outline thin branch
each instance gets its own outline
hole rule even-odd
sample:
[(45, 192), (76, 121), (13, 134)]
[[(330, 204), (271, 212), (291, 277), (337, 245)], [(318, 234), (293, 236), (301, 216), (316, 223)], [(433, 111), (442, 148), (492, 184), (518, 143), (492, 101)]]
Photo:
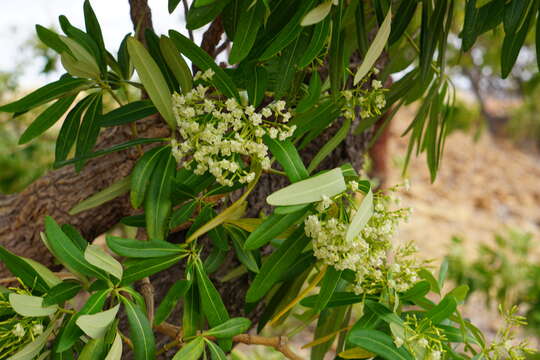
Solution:
[[(294, 360), (302, 360), (303, 358), (296, 354), (289, 346), (287, 337), (283, 336), (271, 337), (265, 337), (256, 335), (244, 334), (233, 336), (232, 341), (236, 343), (242, 343), (248, 345), (261, 345), (271, 347), (282, 353), (287, 359)], [(181, 345), (184, 341), (180, 338), (181, 328), (165, 322), (155, 327), (157, 331), (170, 337), (176, 340), (165, 345), (160, 352), (164, 352)], [(216, 340), (216, 338), (212, 336), (208, 336), (207, 339), (212, 340)]]
[[(184, 15), (186, 23), (187, 23), (188, 15), (189, 8), (187, 0), (182, 0), (182, 2), (184, 10)], [(191, 41), (194, 41), (193, 31), (190, 29), (188, 29), (188, 34)]]

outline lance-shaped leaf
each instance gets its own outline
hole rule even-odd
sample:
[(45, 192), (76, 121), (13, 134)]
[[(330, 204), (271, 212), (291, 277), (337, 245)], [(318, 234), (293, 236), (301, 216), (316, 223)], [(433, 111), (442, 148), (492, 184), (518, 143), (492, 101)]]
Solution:
[(162, 35), (159, 41), (159, 46), (162, 54), (167, 64), (173, 73), (181, 88), (183, 93), (188, 93), (192, 88), (192, 75), (190, 70), (187, 64), (170, 38)]
[(367, 52), (361, 65), (358, 69), (354, 79), (354, 84), (357, 85), (372, 68), (384, 49), (390, 35), (391, 29), (391, 21), (392, 17), (391, 10), (389, 10), (383, 22)]
[[(88, 108), (84, 115), (78, 134), (76, 145), (75, 157), (81, 157), (91, 152), (97, 140), (100, 129), (99, 123), (102, 109), (102, 93), (96, 93), (88, 106)], [(86, 161), (82, 160), (76, 163), (76, 170), (79, 171), (83, 166)]]
[(164, 151), (160, 152), (155, 169), (150, 176), (148, 190), (148, 194), (145, 198), (145, 216), (148, 235), (150, 239), (160, 240), (164, 240), (167, 227), (168, 216), (171, 210), (172, 203), (171, 196), (172, 187), (176, 168), (176, 159), (172, 156), (170, 147), (166, 147)]
[(447, 294), (439, 304), (427, 312), (425, 313), (426, 317), (430, 319), (434, 323), (432, 324), (437, 324), (441, 322), (449, 317), (453, 314), (457, 307), (457, 302), (455, 298), (451, 294)]
[(270, 290), (273, 285), (281, 279), (284, 273), (288, 272), (298, 257), (309, 242), (309, 238), (305, 235), (303, 227), (300, 227), (264, 262), (259, 272), (253, 281), (246, 295), (246, 302), (251, 303), (259, 300)]
[(54, 50), (60, 54), (63, 52), (68, 51), (67, 45), (62, 41), (57, 33), (44, 27), (40, 25), (36, 25), (36, 32), (40, 40), (47, 46)]
[(130, 338), (132, 341), (134, 348), (134, 360), (151, 360), (155, 359), (155, 340), (151, 325), (145, 315), (139, 307), (125, 297), (121, 297), (128, 319), (130, 334)]
[(173, 310), (180, 298), (182, 298), (186, 293), (190, 286), (190, 282), (187, 280), (180, 280), (175, 282), (168, 291), (156, 310), (154, 321), (154, 325), (158, 325), (167, 319)]
[(60, 99), (53, 104), (40, 114), (30, 125), (21, 136), (19, 140), (19, 144), (25, 144), (37, 137), (43, 133), (56, 123), (60, 118), (68, 109), (73, 102), (76, 96), (69, 96)]
[(103, 127), (122, 125), (131, 122), (142, 119), (158, 112), (156, 108), (150, 100), (139, 100), (127, 104), (109, 112), (101, 117), (100, 125)]
[(276, 139), (273, 139), (266, 135), (265, 134), (264, 141), (272, 153), (272, 154), (283, 168), (291, 182), (297, 182), (306, 178), (310, 175), (309, 174), (304, 165), (296, 148), (290, 140), (280, 141)]
[(9, 295), (9, 302), (14, 311), (20, 315), (27, 317), (38, 317), (49, 316), (55, 313), (59, 308), (55, 305), (44, 307), (42, 303), (44, 298), (33, 296), (21, 294), (11, 293)]
[(197, 204), (195, 200), (192, 200), (183, 205), (172, 213), (171, 218), (169, 224), (169, 228), (172, 229), (188, 221), (190, 217), (193, 213), (195, 209)]
[(148, 52), (140, 42), (134, 38), (130, 37), (127, 41), (128, 52), (138, 74), (140, 79), (144, 86), (150, 98), (160, 113), (172, 129), (175, 129), (176, 124), (172, 108), (172, 102), (170, 93), (165, 79), (158, 66)]
[(352, 219), (347, 230), (346, 237), (346, 241), (350, 242), (356, 237), (365, 226), (371, 217), (373, 213), (373, 194), (370, 186), (369, 190), (363, 199)]
[(240, 98), (238, 92), (234, 83), (230, 77), (226, 74), (224, 70), (215, 63), (214, 59), (192, 41), (178, 32), (171, 30), (169, 32), (169, 36), (175, 44), (179, 51), (187, 57), (203, 71), (210, 69), (214, 70), (214, 75), (212, 79), (213, 84), (227, 97), (235, 97), (238, 101)]
[(102, 271), (89, 263), (85, 260), (82, 250), (76, 246), (68, 236), (63, 232), (59, 226), (51, 217), (47, 216), (45, 219), (46, 244), (48, 245), (50, 251), (54, 254), (57, 259), (75, 274), (80, 274), (103, 279), (108, 279), (107, 275)]
[[(84, 69), (83, 73), (83, 77), (88, 77), (98, 79), (100, 75), (100, 70), (96, 62), (96, 60), (90, 52), (86, 50), (86, 48), (73, 39), (64, 36), (60, 36), (60, 39), (67, 45), (70, 50), (70, 53), (63, 53), (61, 57), (65, 56), (72, 61), (75, 61), (75, 64), (80, 64), (81, 69)], [(73, 75), (78, 76), (75, 72)], [(65, 68), (69, 71), (71, 69)]]
[(308, 26), (313, 25), (320, 22), (326, 18), (330, 12), (332, 5), (332, 0), (327, 0), (320, 4), (308, 12), (303, 18), (300, 24), (302, 26)]
[(328, 18), (319, 23), (315, 25), (309, 44), (307, 48), (298, 62), (298, 68), (304, 68), (310, 64), (321, 52), (324, 48), (327, 42), (330, 33), (331, 25), (330, 27), (331, 22), (329, 16)]
[(89, 95), (79, 102), (70, 110), (63, 123), (57, 138), (55, 149), (55, 163), (60, 162), (65, 160), (76, 140), (80, 124), (81, 118), (84, 112), (92, 99), (93, 98)]
[(268, 83), (268, 72), (264, 67), (255, 65), (251, 68), (253, 73), (249, 74), (253, 77), (246, 83), (246, 90), (248, 94), (249, 103), (255, 107), (259, 106), (264, 97), (265, 91), (267, 87)]
[(105, 203), (114, 199), (128, 192), (132, 183), (129, 175), (95, 194), (88, 198), (82, 201), (73, 207), (69, 212), (70, 215), (74, 215), (87, 210), (100, 206)]
[(138, 208), (142, 203), (145, 197), (150, 177), (158, 163), (160, 158), (164, 152), (168, 151), (166, 147), (157, 147), (146, 152), (137, 162), (132, 172), (131, 191), (130, 195), (131, 203), (134, 208)]
[(324, 196), (332, 197), (346, 190), (346, 186), (342, 172), (340, 168), (336, 168), (322, 174), (297, 182), (275, 192), (267, 197), (267, 202), (271, 205), (277, 206), (306, 204), (314, 202), (321, 201)]
[(101, 269), (115, 277), (120, 280), (122, 278), (123, 270), (122, 265), (118, 261), (108, 254), (100, 247), (96, 245), (91, 244), (86, 247), (84, 254), (84, 258), (91, 264)]
[(122, 339), (119, 333), (117, 331), (113, 342), (106, 357), (105, 356), (105, 360), (121, 360), (122, 353), (123, 349), (123, 344)]
[(51, 287), (44, 279), (39, 272), (26, 261), (27, 259), (18, 256), (8, 251), (4, 247), (0, 246), (0, 260), (9, 270), (12, 274), (21, 280), (27, 287), (35, 289), (37, 291), (45, 293)]
[(213, 336), (217, 338), (230, 338), (239, 334), (246, 332), (250, 328), (251, 324), (251, 320), (246, 318), (238, 317), (230, 319), (223, 323), (208, 330), (204, 332), (204, 336)]
[(177, 352), (173, 358), (173, 360), (198, 360), (204, 352), (205, 344), (203, 337), (199, 336), (189, 342), (181, 348), (181, 350)]
[(254, 255), (250, 250), (246, 250), (244, 247), (247, 236), (244, 231), (235, 227), (227, 227), (228, 232), (231, 236), (236, 255), (239, 261), (249, 270), (256, 273), (260, 270), (256, 259)]
[(315, 303), (314, 309), (316, 312), (320, 312), (325, 308), (332, 297), (341, 277), (342, 271), (337, 270), (333, 267), (329, 267), (323, 278), (322, 282), (320, 286), (320, 291), (318, 295), (316, 305)]
[(236, 64), (240, 62), (248, 55), (254, 44), (260, 27), (263, 23), (265, 10), (262, 2), (257, 2), (251, 7), (252, 0), (244, 0), (240, 7), (239, 19), (233, 41), (233, 45), (229, 55), (229, 64)]
[(84, 331), (85, 334), (94, 339), (104, 337), (110, 325), (115, 319), (119, 309), (120, 304), (118, 304), (112, 308), (108, 310), (88, 315), (83, 315), (79, 316), (76, 322), (80, 329)]
[(156, 258), (151, 258), (137, 261), (132, 263), (128, 266), (126, 266), (122, 280), (121, 285), (125, 285), (130, 284), (147, 276), (149, 276), (166, 269), (178, 263), (182, 258), (186, 256), (185, 254), (176, 255)]
[(208, 340), (205, 337), (205, 341), (210, 351), (211, 357), (212, 360), (227, 360), (227, 358), (224, 352), (218, 345), (213, 342)]
[(251, 232), (244, 245), (244, 249), (256, 249), (264, 245), (274, 238), (278, 238), (280, 234), (284, 232), (303, 218), (309, 208), (304, 208), (304, 211), (298, 211), (283, 215), (277, 214), (273, 214), (269, 216), (252, 232)]
[[(358, 303), (362, 302), (365, 300), (363, 297), (351, 292), (342, 292), (334, 291), (332, 295), (328, 300), (325, 307), (328, 308), (336, 307)], [(320, 302), (319, 298), (322, 294), (317, 295), (313, 295), (302, 299), (300, 303), (301, 305), (309, 308), (313, 308)]]
[(106, 238), (107, 245), (112, 251), (121, 256), (132, 258), (152, 258), (161, 257), (186, 253), (186, 250), (179, 246), (168, 242), (155, 240), (144, 241), (133, 239), (123, 238), (107, 235)]
[(44, 298), (43, 302), (43, 306), (47, 306), (62, 303), (73, 298), (73, 297), (79, 293), (82, 288), (82, 286), (79, 282), (75, 281), (63, 281), (49, 290)]
[(324, 159), (332, 153), (345, 139), (349, 132), (351, 125), (351, 118), (345, 118), (342, 126), (334, 135), (330, 140), (326, 142), (313, 158), (309, 165), (307, 169), (310, 173), (316, 169)]
[(61, 353), (71, 348), (83, 333), (81, 329), (77, 326), (76, 321), (79, 316), (87, 314), (94, 314), (101, 311), (110, 292), (110, 288), (109, 289), (101, 290), (94, 293), (90, 296), (85, 304), (77, 313), (72, 316), (64, 327), (56, 346), (56, 352)]
[(90, 86), (91, 82), (85, 79), (63, 78), (62, 79), (46, 85), (36, 90), (23, 98), (11, 103), (1, 106), (0, 107), (0, 112), (23, 112), (30, 109), (50, 101), (64, 95), (74, 94), (81, 90)]
[(353, 344), (358, 346), (387, 360), (414, 360), (413, 356), (403, 347), (398, 348), (395, 346), (391, 337), (377, 330), (365, 329), (354, 329), (349, 333), (348, 340)]

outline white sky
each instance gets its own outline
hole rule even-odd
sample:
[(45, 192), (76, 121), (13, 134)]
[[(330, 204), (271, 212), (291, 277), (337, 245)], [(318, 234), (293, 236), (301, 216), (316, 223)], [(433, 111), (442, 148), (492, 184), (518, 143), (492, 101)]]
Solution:
[[(77, 27), (84, 29), (83, 0), (1, 0), (0, 23), (0, 71), (13, 71), (18, 63), (23, 61), (30, 62), (20, 80), (21, 88), (28, 88), (43, 85), (48, 79), (39, 73), (42, 65), (37, 60), (33, 60), (31, 51), (22, 51), (21, 46), (35, 34), (35, 24), (59, 29), (58, 16), (63, 14)], [(125, 34), (132, 32), (132, 26), (129, 15), (129, 7), (128, 0), (90, 0), (100, 22), (108, 50), (115, 54), (118, 46)], [(183, 30), (183, 10), (180, 5), (173, 14), (169, 15), (167, 9), (167, 0), (149, 0), (155, 29), (158, 34), (165, 33), (170, 29)]]

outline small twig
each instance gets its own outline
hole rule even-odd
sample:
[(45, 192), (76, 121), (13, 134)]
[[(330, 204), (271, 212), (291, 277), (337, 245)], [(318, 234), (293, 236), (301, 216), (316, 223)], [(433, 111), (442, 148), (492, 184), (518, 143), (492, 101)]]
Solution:
[(228, 48), (230, 44), (230, 40), (228, 39), (226, 39), (220, 46), (215, 49), (215, 53), (214, 54), (217, 59), (217, 57), (218, 55), (225, 50), (228, 49)]
[[(184, 11), (184, 15), (186, 23), (187, 23), (188, 14), (189, 8), (187, 0), (182, 0)], [(190, 29), (188, 29), (188, 34), (191, 41), (194, 41), (193, 31)]]
[[(241, 334), (233, 337), (232, 341), (236, 343), (242, 343), (248, 345), (260, 345), (272, 347), (283, 354), (287, 358), (293, 360), (302, 360), (302, 357), (298, 356), (288, 345), (287, 337), (283, 336), (271, 337), (265, 337), (247, 334)], [(170, 337), (175, 339), (175, 340), (165, 345), (159, 352), (162, 353), (182, 344), (183, 340), (177, 336), (181, 333), (181, 328), (177, 326), (165, 322), (155, 327), (157, 331)], [(208, 335), (207, 339), (212, 340), (216, 340), (216, 338)]]

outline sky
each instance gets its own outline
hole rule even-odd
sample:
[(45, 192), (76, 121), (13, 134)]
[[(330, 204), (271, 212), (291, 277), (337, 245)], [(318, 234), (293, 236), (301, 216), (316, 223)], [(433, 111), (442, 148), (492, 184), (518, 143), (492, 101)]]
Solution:
[[(53, 27), (59, 30), (58, 16), (64, 14), (73, 25), (84, 29), (83, 0), (3, 0), (0, 15), (0, 72), (10, 72), (16, 69), (18, 63), (25, 62), (24, 71), (19, 81), (22, 88), (29, 88), (42, 85), (47, 81), (53, 80), (58, 74), (47, 77), (39, 74), (42, 64), (36, 58), (35, 60), (31, 50), (22, 46), (35, 35), (35, 24), (39, 24), (49, 28)], [(129, 14), (129, 5), (128, 0), (91, 0), (92, 6), (100, 22), (108, 50), (115, 54), (118, 46), (125, 34), (132, 31), (132, 26)], [(165, 33), (170, 29), (182, 30), (183, 10), (180, 5), (170, 16), (167, 10), (167, 0), (149, 0), (155, 29), (158, 34)]]

